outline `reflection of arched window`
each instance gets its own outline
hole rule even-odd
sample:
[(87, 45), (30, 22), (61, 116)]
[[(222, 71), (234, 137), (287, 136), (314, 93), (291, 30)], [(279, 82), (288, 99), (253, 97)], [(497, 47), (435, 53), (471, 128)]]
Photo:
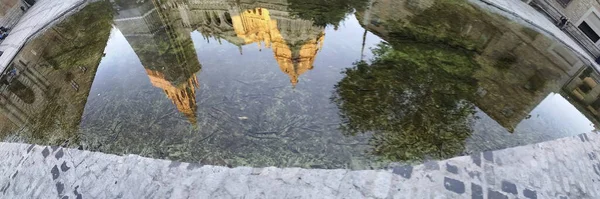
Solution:
[(215, 22), (215, 23), (217, 26), (221, 25), (221, 20), (219, 16), (214, 12), (213, 13), (214, 18)]
[(206, 19), (205, 23), (209, 25), (212, 24), (212, 20), (210, 14), (208, 12), (204, 12)]
[(32, 104), (35, 100), (35, 93), (29, 88), (19, 81), (18, 80), (14, 80), (9, 87), (9, 90), (13, 93), (20, 99), (24, 102), (28, 104)]
[(224, 14), (226, 23), (231, 26), (232, 24), (232, 19), (230, 14), (228, 13), (230, 12), (225, 12)]

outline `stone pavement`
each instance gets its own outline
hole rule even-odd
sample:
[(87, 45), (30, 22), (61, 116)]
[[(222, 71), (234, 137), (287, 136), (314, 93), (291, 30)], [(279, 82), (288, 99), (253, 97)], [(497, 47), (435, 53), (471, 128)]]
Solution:
[(583, 60), (587, 60), (589, 65), (593, 65), (596, 69), (600, 70), (600, 65), (595, 63), (595, 59), (590, 56), (585, 49), (583, 49), (580, 45), (564, 32), (561, 30), (542, 13), (525, 3), (519, 0), (468, 0), (472, 3), (480, 6), (495, 13), (500, 14), (510, 19), (539, 30), (543, 33), (551, 37), (556, 39), (578, 54)]
[(3, 72), (4, 70), (29, 39), (33, 37), (38, 33), (69, 15), (84, 7), (88, 1), (86, 0), (38, 0), (38, 2), (26, 12), (12, 29), (6, 39), (0, 43), (0, 51), (4, 52), (0, 57), (0, 72)]
[(433, 161), (420, 165), (396, 165), (387, 170), (367, 170), (361, 171), (288, 168), (251, 168), (247, 167), (231, 168), (216, 166), (202, 166), (196, 163), (182, 163), (141, 157), (136, 155), (121, 156), (64, 148), (8, 143), (0, 143), (0, 157), (4, 158), (0, 163), (0, 198), (188, 198), (462, 198), (578, 198), (600, 198), (600, 135), (595, 132), (538, 144), (460, 157), (442, 161)]

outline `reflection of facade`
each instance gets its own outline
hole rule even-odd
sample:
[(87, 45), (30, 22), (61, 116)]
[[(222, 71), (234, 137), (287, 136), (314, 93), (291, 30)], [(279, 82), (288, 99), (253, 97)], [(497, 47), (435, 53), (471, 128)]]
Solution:
[[(557, 26), (567, 33), (585, 49), (586, 49), (591, 56), (596, 58), (600, 58), (600, 2), (596, 0), (525, 0), (531, 5), (536, 7), (554, 21)], [(567, 18), (568, 22), (562, 20)]]
[(563, 92), (560, 93), (570, 101), (583, 113), (590, 118), (594, 118), (595, 123), (599, 123), (600, 117), (600, 86), (597, 85), (600, 83), (600, 73), (599, 73), (591, 67), (587, 67), (581, 71), (567, 84), (563, 88)]
[(322, 47), (324, 36), (324, 28), (313, 26), (312, 21), (297, 19), (289, 15), (287, 8), (287, 1), (283, 0), (255, 1), (250, 2), (242, 1), (237, 2), (222, 0), (203, 0), (199, 1), (186, 1), (186, 3), (168, 3), (171, 7), (171, 15), (179, 14), (184, 26), (196, 29), (206, 38), (222, 39), (240, 47), (240, 54), (242, 45), (255, 44), (259, 46), (272, 49), (281, 70), (289, 76), (290, 82), (295, 86), (298, 82), (298, 77), (307, 71), (312, 69), (317, 53)]
[(149, 77), (152, 84), (156, 87), (163, 89), (168, 98), (170, 98), (176, 106), (179, 111), (193, 124), (197, 123), (196, 122), (196, 105), (195, 90), (198, 85), (197, 77), (194, 75), (185, 83), (178, 85), (174, 85), (170, 82), (166, 80), (164, 74), (154, 71), (146, 69), (146, 71)]
[(299, 76), (312, 68), (318, 51), (322, 48), (324, 36), (323, 28), (315, 27), (310, 21), (295, 19), (288, 14), (285, 0), (275, 0), (264, 2), (232, 2), (224, 0), (195, 0), (193, 1), (147, 1), (143, 3), (131, 3), (127, 5), (117, 5), (120, 11), (115, 19), (116, 26), (121, 31), (140, 59), (153, 85), (162, 89), (178, 108), (194, 124), (196, 120), (195, 115), (196, 106), (195, 89), (198, 84), (195, 75), (201, 69), (190, 35), (194, 29), (198, 30), (204, 37), (209, 38), (222, 39), (240, 47), (244, 45), (255, 44), (259, 46), (272, 49), (281, 70), (289, 76), (291, 84), (295, 86), (298, 82)]
[(268, 9), (259, 8), (246, 10), (239, 15), (232, 17), (233, 27), (238, 37), (244, 41), (244, 44), (256, 43), (262, 47), (264, 43), (265, 48), (272, 48), (275, 58), (279, 65), (280, 69), (290, 77), (290, 82), (295, 86), (298, 82), (298, 77), (307, 71), (312, 69), (317, 53), (322, 47), (324, 36), (323, 32), (316, 37), (305, 41), (299, 48), (292, 49), (280, 32), (278, 28), (277, 20), (272, 20)]
[(0, 0), (0, 23), (2, 26), (9, 27), (9, 28), (15, 25), (19, 20), (22, 16), (24, 12), (20, 9), (23, 7), (24, 8), (30, 7), (22, 0)]
[(44, 93), (48, 91), (50, 85), (47, 79), (39, 73), (40, 65), (35, 65), (29, 66), (23, 61), (13, 62), (7, 70), (7, 73), (2, 78), (2, 84), (0, 90), (0, 113), (9, 119), (14, 124), (17, 126), (22, 126), (26, 124), (47, 102), (47, 98)]
[(153, 6), (155, 5), (149, 1), (140, 5), (135, 5), (130, 8), (126, 8), (119, 11), (119, 15), (115, 18), (115, 23), (134, 50), (145, 68), (151, 83), (156, 87), (161, 89), (177, 108), (192, 124), (196, 124), (196, 105), (195, 90), (198, 85), (195, 73), (199, 72), (201, 67), (196, 54), (190, 35), (191, 30), (181, 26), (174, 26), (178, 23), (169, 22), (180, 20), (178, 15), (173, 16), (162, 8)]
[[(15, 58), (0, 79), (0, 134), (12, 131), (18, 128), (25, 128), (27, 132), (51, 133), (53, 138), (62, 138), (75, 131), (81, 120), (83, 112), (100, 59), (103, 53), (104, 46), (94, 45), (96, 43), (86, 43), (86, 46), (94, 46), (88, 52), (93, 53), (80, 60), (81, 65), (72, 67), (71, 63), (65, 64), (53, 59), (47, 61), (46, 57), (54, 57), (63, 53), (71, 51), (74, 47), (73, 43), (68, 43), (58, 31), (51, 31), (45, 33), (25, 46)], [(106, 32), (102, 39), (90, 41), (103, 43), (107, 42), (109, 30), (94, 30)], [(107, 26), (97, 28), (111, 28)]]
[[(373, 0), (368, 9), (357, 13), (360, 22), (365, 28), (385, 39), (389, 39), (388, 35), (390, 30), (386, 28), (386, 22), (397, 21), (417, 28), (420, 26), (431, 27), (430, 23), (438, 24), (447, 23), (449, 28), (437, 30), (430, 35), (457, 35), (459, 41), (475, 41), (471, 43), (479, 49), (475, 58), (480, 64), (482, 68), (475, 71), (474, 78), (478, 80), (478, 91), (473, 103), (508, 130), (512, 132), (521, 121), (528, 117), (531, 111), (551, 92), (559, 92), (561, 87), (574, 75), (579, 71), (584, 64), (575, 54), (556, 42), (532, 30), (515, 24), (491, 23), (490, 20), (505, 20), (491, 16), (489, 20), (463, 20), (459, 23), (452, 21), (452, 17), (440, 16), (441, 15), (454, 13), (436, 13), (437, 18), (431, 18), (432, 13), (427, 13), (428, 9), (439, 5), (423, 0), (417, 7), (414, 0)], [(405, 12), (392, 12), (395, 10), (402, 10)], [(467, 14), (459, 17), (469, 17)], [(433, 31), (424, 28), (423, 31)], [(419, 15), (424, 12), (424, 16)]]

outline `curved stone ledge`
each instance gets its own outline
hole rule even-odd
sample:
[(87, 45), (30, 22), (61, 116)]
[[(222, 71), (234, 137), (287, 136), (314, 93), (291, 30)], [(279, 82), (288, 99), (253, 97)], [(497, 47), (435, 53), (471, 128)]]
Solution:
[(4, 158), (0, 163), (0, 193), (4, 198), (189, 198), (392, 198), (596, 198), (600, 196), (600, 136), (596, 132), (549, 142), (439, 161), (433, 161), (420, 165), (405, 165), (386, 170), (369, 170), (355, 171), (339, 169), (335, 170), (288, 168), (255, 168), (245, 167), (231, 168), (146, 158), (135, 155), (122, 156), (72, 149), (11, 143), (0, 143), (0, 156)]

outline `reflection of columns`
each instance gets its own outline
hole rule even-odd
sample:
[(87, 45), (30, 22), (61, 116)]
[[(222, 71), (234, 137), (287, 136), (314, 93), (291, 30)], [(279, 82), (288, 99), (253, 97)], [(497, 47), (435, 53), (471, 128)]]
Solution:
[(51, 85), (50, 84), (43, 75), (39, 73), (36, 69), (32, 67), (28, 67), (27, 69), (30, 73), (34, 75), (34, 77), (40, 81), (43, 85), (47, 87)]
[(22, 127), (25, 123), (25, 121), (23, 121), (3, 106), (6, 106), (0, 104), (0, 114), (4, 115), (5, 116), (14, 124), (20, 127), (21, 125)]
[(26, 73), (24, 74), (22, 74), (18, 75), (16, 79), (18, 80), (26, 86), (30, 87), (32, 90), (37, 89), (41, 91), (45, 90), (37, 83), (36, 82), (34, 78), (29, 78), (30, 76)]
[(43, 77), (37, 71), (33, 70), (28, 67), (22, 65), (16, 64), (11, 65), (19, 70), (18, 71), (22, 74), (18, 76), (21, 77), (25, 76), (26, 80), (21, 81), (24, 83), (27, 82), (31, 82), (36, 85), (30, 85), (32, 86), (36, 86), (40, 88), (42, 89), (40, 90), (47, 90), (48, 85), (49, 86), (48, 82), (45, 82)]
[(11, 99), (12, 98), (17, 97), (15, 96), (7, 97), (5, 96), (6, 92), (9, 92), (6, 90), (2, 93), (0, 93), (0, 113), (1, 113), (7, 117), (15, 124), (19, 126), (22, 126), (27, 120), (28, 119), (25, 113), (15, 105)]

